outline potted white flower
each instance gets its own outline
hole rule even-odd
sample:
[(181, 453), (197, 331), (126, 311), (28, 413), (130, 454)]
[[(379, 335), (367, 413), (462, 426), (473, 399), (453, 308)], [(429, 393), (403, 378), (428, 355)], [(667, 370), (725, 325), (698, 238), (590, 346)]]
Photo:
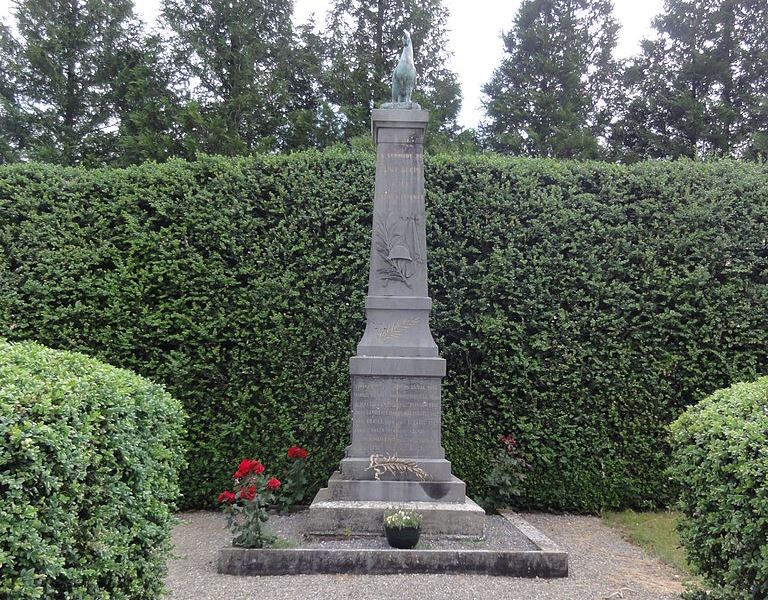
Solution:
[(384, 527), (387, 540), (390, 546), (400, 549), (410, 549), (416, 546), (419, 540), (422, 520), (422, 515), (412, 510), (395, 507), (391, 507), (386, 510), (384, 514)]

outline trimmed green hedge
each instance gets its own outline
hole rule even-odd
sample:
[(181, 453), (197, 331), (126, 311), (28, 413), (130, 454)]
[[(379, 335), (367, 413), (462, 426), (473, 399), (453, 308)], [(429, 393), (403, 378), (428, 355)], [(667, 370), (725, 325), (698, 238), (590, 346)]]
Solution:
[(9, 598), (157, 599), (162, 594), (173, 507), (179, 493), (177, 474), (182, 462), (183, 413), (180, 404), (161, 388), (129, 372), (111, 367), (79, 354), (50, 350), (34, 343), (10, 344), (0, 339), (0, 597)]
[[(521, 505), (580, 512), (666, 502), (670, 491), (663, 473), (669, 455), (667, 426), (688, 405), (721, 387), (768, 371), (768, 167), (758, 164), (673, 162), (632, 165), (478, 157), (428, 159), (426, 169), (432, 329), (449, 371), (444, 383), (444, 446), (457, 474), (468, 481), (471, 495), (485, 496), (484, 479), (501, 433), (514, 433), (531, 467)], [(186, 505), (209, 505), (237, 459), (254, 455), (274, 464), (292, 442), (310, 449), (310, 479), (319, 487), (342, 458), (349, 427), (348, 361), (363, 331), (374, 173), (371, 154), (310, 153), (237, 159), (208, 158), (198, 161), (88, 171), (37, 165), (0, 167), (0, 239), (4, 261), (0, 275), (0, 335), (85, 351), (164, 383), (189, 412), (190, 465), (183, 484)]]
[(753, 383), (744, 383), (720, 390), (686, 411), (672, 426), (674, 449), (671, 473), (679, 483), (681, 491), (679, 506), (685, 517), (680, 524), (681, 537), (693, 565), (705, 576), (712, 588), (712, 593), (705, 597), (726, 600), (751, 600), (768, 598), (768, 376)]

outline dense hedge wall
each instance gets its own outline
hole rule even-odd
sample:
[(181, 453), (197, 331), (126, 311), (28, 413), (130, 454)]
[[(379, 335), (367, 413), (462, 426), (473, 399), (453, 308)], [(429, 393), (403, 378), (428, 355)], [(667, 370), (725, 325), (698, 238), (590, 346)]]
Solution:
[(690, 561), (707, 580), (712, 593), (695, 596), (715, 600), (751, 600), (768, 598), (768, 376), (752, 383), (742, 383), (716, 392), (685, 412), (672, 424), (673, 454), (671, 474), (679, 483), (680, 491), (679, 507), (684, 516), (680, 524), (681, 537)]
[(130, 373), (75, 353), (50, 350), (34, 343), (10, 344), (0, 339), (0, 597), (10, 599), (45, 598), (131, 599), (156, 599), (162, 595), (173, 508), (179, 492), (177, 476), (182, 460), (183, 413), (180, 404), (159, 386)]
[[(646, 163), (628, 167), (606, 164), (480, 157), (468, 159), (431, 158), (426, 166), (432, 326), (449, 371), (444, 383), (444, 445), (458, 475), (468, 480), (471, 494), (481, 495), (489, 458), (501, 433), (514, 433), (531, 464), (523, 505), (590, 512), (605, 507), (646, 505), (666, 500), (667, 425), (686, 407), (718, 388), (768, 371), (768, 167), (741, 163)], [(349, 424), (348, 360), (363, 332), (375, 160), (370, 155), (327, 152), (238, 159), (209, 158), (194, 162), (87, 171), (35, 165), (0, 168), (0, 238), (3, 260), (0, 287), (0, 335), (82, 350), (165, 383), (189, 411), (192, 452), (184, 489), (188, 505), (208, 504), (238, 458), (251, 454), (273, 462), (292, 441), (308, 446), (312, 481), (319, 486), (342, 457)]]

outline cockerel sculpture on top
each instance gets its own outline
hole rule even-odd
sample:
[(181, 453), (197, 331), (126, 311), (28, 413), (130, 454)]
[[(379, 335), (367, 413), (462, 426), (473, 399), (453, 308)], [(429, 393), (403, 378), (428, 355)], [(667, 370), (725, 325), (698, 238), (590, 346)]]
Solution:
[(392, 104), (409, 104), (412, 102), (411, 97), (415, 85), (417, 73), (414, 64), (413, 48), (409, 31), (405, 30), (403, 37), (403, 50), (399, 61), (392, 75)]

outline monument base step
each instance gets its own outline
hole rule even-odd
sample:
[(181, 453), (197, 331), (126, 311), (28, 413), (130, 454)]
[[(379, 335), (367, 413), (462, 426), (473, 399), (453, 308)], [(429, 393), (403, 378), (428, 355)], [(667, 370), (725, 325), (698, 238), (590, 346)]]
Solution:
[(383, 481), (343, 479), (341, 475), (337, 470), (328, 481), (329, 499), (347, 501), (383, 501), (397, 504), (414, 501), (425, 502), (439, 502), (464, 503), (466, 496), (466, 483), (454, 476), (448, 481), (412, 481), (408, 480), (394, 481)]
[(452, 573), (545, 578), (566, 577), (568, 573), (568, 554), (518, 515), (511, 513), (502, 516), (485, 517), (487, 524), (487, 539), (483, 541), (445, 540), (441, 538), (423, 537), (414, 550), (398, 550), (389, 547), (381, 531), (378, 537), (320, 538), (302, 537), (306, 513), (290, 516), (290, 523), (281, 527), (283, 534), (297, 543), (296, 547), (285, 549), (251, 549), (228, 547), (220, 550), (218, 560), (218, 572), (232, 575), (249, 576), (312, 574), (339, 574)]
[[(346, 479), (355, 480), (374, 480), (374, 473), (370, 466), (370, 457), (357, 457), (353, 456), (343, 458), (340, 465), (342, 474)], [(413, 458), (407, 457), (412, 460), (429, 475), (431, 481), (444, 482), (448, 482), (452, 480), (451, 467), (451, 462), (443, 458)], [(410, 480), (418, 480), (413, 475), (406, 473)], [(388, 478), (392, 478), (390, 474), (385, 474), (381, 477)]]
[(321, 536), (349, 536), (382, 535), (384, 511), (388, 508), (395, 506), (417, 511), (423, 518), (421, 530), (423, 535), (480, 539), (484, 537), (485, 511), (466, 495), (463, 502), (431, 502), (410, 501), (406, 502), (350, 500), (336, 500), (331, 497), (329, 488), (321, 488), (309, 508), (305, 534)]

